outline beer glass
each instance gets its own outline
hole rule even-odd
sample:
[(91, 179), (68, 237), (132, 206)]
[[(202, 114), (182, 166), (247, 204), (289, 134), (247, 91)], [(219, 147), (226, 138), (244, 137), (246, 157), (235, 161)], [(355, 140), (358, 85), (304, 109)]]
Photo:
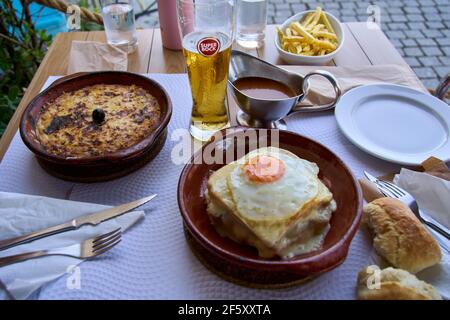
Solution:
[(226, 93), (229, 65), (234, 32), (234, 0), (177, 0), (177, 10), (183, 49), (183, 54), (185, 58), (193, 101), (190, 129), (191, 135), (198, 140), (207, 141), (216, 131), (229, 126), (229, 117), (226, 102)]

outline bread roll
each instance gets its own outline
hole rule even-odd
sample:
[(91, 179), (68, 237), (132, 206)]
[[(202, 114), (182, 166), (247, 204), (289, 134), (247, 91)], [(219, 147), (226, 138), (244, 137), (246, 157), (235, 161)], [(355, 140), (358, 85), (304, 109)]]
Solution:
[[(360, 271), (358, 278), (358, 286), (357, 291), (358, 299), (365, 300), (442, 300), (442, 298), (432, 285), (418, 279), (412, 274), (404, 270), (396, 269), (391, 267), (381, 270), (376, 266), (369, 266)], [(373, 270), (379, 270), (380, 274), (376, 275)], [(375, 286), (378, 279), (380, 281), (378, 287)]]
[(379, 198), (366, 205), (363, 212), (365, 216), (363, 220), (374, 234), (374, 249), (393, 266), (415, 273), (439, 263), (441, 256), (440, 247), (436, 241), (408, 207), (399, 200), (391, 198)]

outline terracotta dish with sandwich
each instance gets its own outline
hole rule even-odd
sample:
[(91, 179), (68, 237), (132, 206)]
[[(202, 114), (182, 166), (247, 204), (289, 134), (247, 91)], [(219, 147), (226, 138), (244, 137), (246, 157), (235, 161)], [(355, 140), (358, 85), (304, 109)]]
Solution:
[[(350, 243), (358, 227), (362, 208), (362, 200), (359, 185), (343, 162), (325, 147), (307, 138), (288, 131), (276, 131), (279, 135), (279, 145), (271, 145), (271, 130), (236, 127), (221, 131), (222, 137), (204, 145), (182, 171), (178, 187), (178, 202), (183, 219), (188, 243), (195, 254), (207, 267), (227, 280), (248, 286), (270, 288), (293, 285), (332, 269), (342, 263), (347, 255)], [(228, 159), (225, 163), (196, 161), (210, 150), (214, 150), (214, 158)], [(267, 138), (268, 145), (256, 148), (254, 143)], [(244, 151), (235, 141), (247, 141)], [(226, 157), (234, 154), (233, 160)]]

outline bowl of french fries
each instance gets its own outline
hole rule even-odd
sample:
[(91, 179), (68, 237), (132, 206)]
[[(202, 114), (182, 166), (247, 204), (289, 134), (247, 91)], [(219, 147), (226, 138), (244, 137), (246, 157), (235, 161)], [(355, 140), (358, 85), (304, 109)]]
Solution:
[(290, 64), (319, 65), (329, 63), (338, 52), (344, 43), (344, 35), (342, 26), (338, 19), (331, 14), (322, 10), (319, 6), (316, 10), (312, 10), (301, 12), (289, 18), (279, 27), (277, 27), (277, 36), (275, 39), (275, 45), (282, 59)]

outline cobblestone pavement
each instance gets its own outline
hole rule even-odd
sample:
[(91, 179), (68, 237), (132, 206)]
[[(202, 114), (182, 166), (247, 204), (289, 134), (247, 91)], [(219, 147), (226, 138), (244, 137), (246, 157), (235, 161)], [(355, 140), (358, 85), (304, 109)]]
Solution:
[[(397, 0), (393, 1), (323, 0), (319, 1), (309, 0), (269, 0), (268, 11), (268, 23), (278, 24), (294, 14), (307, 9), (313, 9), (318, 5), (330, 12), (343, 22), (366, 21), (368, 18), (367, 7), (372, 4), (380, 6), (380, 20), (382, 29), (397, 49), (428, 88), (435, 88), (441, 79), (445, 77), (450, 71), (450, 0)], [(138, 24), (144, 27), (154, 26), (158, 25), (157, 14), (140, 18)]]
[(367, 9), (370, 4), (378, 5), (380, 9), (380, 20), (382, 29), (397, 49), (428, 88), (435, 88), (441, 79), (445, 77), (450, 71), (450, 0), (414, 0), (376, 1), (334, 0), (313, 1), (309, 0), (269, 0), (268, 15), (268, 23), (281, 23), (287, 18), (300, 11), (315, 8), (318, 4), (334, 15), (342, 22), (367, 21), (368, 17)]

